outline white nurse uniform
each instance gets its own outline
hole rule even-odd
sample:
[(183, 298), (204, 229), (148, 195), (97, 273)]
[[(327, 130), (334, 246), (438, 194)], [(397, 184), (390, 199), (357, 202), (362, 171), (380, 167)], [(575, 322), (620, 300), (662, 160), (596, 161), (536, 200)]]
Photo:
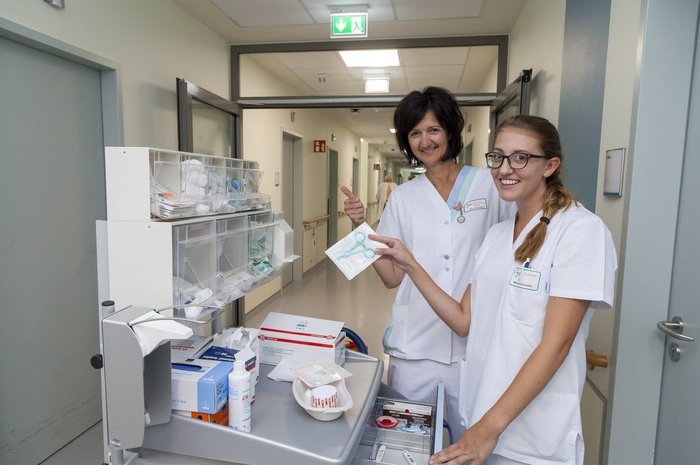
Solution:
[(541, 212), (532, 219), (513, 243), (514, 218), (491, 228), (478, 254), (472, 284), (472, 315), (462, 387), (461, 414), (470, 427), (480, 419), (505, 391), (541, 339), (549, 296), (592, 301), (568, 355), (553, 377), (540, 393), (502, 433), (493, 453), (519, 462), (536, 465), (581, 465), (583, 460), (583, 445), (579, 405), (586, 373), (585, 356), (585, 342), (593, 309), (609, 308), (612, 304), (617, 260), (612, 236), (602, 220), (581, 206), (572, 206), (551, 218), (544, 244), (535, 258), (525, 265), (514, 261), (514, 253), (529, 232), (540, 220)]
[[(474, 257), (488, 229), (494, 224), (515, 213), (514, 205), (501, 201), (491, 177), (490, 170), (465, 166), (461, 171), (446, 203), (425, 175), (420, 175), (413, 180), (398, 186), (392, 193), (377, 229), (379, 235), (394, 237), (402, 241), (440, 287), (454, 298), (460, 300), (473, 271)], [(385, 353), (391, 356), (389, 367), (389, 385), (409, 400), (434, 402), (437, 383), (444, 382), (448, 403), (448, 418), (457, 438), (464, 431), (459, 422), (457, 398), (459, 390), (459, 363), (465, 356), (465, 338), (458, 337), (436, 315), (409, 277), (405, 276), (397, 292), (390, 319), (383, 338)]]

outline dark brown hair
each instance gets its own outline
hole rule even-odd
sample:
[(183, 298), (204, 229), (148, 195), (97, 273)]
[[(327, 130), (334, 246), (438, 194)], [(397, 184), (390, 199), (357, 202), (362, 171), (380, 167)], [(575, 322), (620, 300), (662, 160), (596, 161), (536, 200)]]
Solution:
[(434, 112), (439, 123), (446, 131), (448, 138), (448, 148), (442, 160), (454, 159), (459, 155), (463, 147), (462, 132), (465, 122), (454, 95), (444, 88), (429, 86), (420, 91), (413, 91), (406, 95), (399, 103), (394, 112), (394, 127), (396, 131), (396, 139), (400, 150), (411, 164), (417, 165), (421, 163), (411, 151), (408, 134), (425, 116), (430, 109)]

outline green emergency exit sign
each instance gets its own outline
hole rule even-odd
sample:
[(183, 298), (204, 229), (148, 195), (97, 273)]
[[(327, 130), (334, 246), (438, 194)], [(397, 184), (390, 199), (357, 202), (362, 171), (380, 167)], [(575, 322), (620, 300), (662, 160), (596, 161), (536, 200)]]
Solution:
[(367, 37), (368, 13), (338, 13), (330, 15), (331, 25), (331, 38), (363, 37)]

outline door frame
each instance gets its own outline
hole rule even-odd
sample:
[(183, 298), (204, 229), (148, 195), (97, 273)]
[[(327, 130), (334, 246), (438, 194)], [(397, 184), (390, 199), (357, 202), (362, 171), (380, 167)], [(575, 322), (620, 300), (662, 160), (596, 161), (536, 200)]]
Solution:
[[(624, 202), (623, 226), (615, 305), (616, 309), (610, 395), (606, 417), (607, 428), (604, 449), (604, 463), (611, 465), (650, 463), (655, 449), (665, 343), (664, 335), (656, 329), (656, 322), (667, 319), (670, 294), (681, 182), (696, 40), (699, 0), (687, 0), (675, 3), (672, 9), (665, 0), (644, 0), (642, 4), (642, 14), (639, 61), (635, 85), (628, 176), (622, 198)], [(662, 196), (659, 192), (660, 182), (665, 188)]]
[(100, 72), (102, 99), (102, 113), (103, 119), (102, 123), (104, 144), (110, 146), (123, 146), (123, 125), (121, 111), (121, 103), (119, 89), (118, 65), (114, 62), (92, 53), (15, 23), (4, 18), (0, 17), (0, 36), (42, 51), (96, 70)]

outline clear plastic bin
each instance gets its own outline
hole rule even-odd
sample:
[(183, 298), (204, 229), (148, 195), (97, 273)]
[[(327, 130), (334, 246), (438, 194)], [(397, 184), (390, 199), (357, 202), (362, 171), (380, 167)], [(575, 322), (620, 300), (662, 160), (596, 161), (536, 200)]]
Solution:
[(266, 214), (249, 215), (249, 234), (248, 245), (249, 263), (260, 275), (264, 275), (275, 268), (275, 264), (273, 260), (274, 242), (274, 229), (277, 224), (272, 213), (264, 213)]
[(190, 153), (159, 150), (151, 150), (149, 162), (151, 171), (151, 212), (154, 217), (166, 219), (222, 213), (231, 213), (265, 208), (269, 207), (270, 197), (259, 192), (263, 172), (258, 169), (258, 163), (254, 161), (217, 157)]
[(173, 232), (174, 285), (173, 290), (175, 304), (208, 304), (221, 305), (237, 298), (254, 288), (278, 276), (284, 263), (277, 263), (274, 252), (274, 237), (278, 222), (273, 213), (265, 213), (221, 219), (217, 219), (175, 226)]

